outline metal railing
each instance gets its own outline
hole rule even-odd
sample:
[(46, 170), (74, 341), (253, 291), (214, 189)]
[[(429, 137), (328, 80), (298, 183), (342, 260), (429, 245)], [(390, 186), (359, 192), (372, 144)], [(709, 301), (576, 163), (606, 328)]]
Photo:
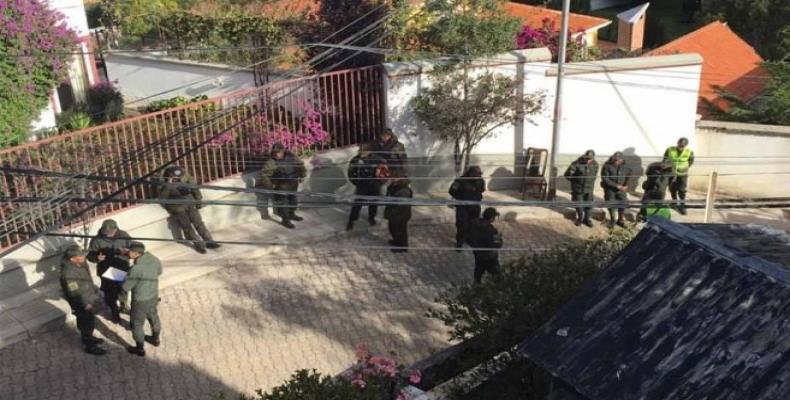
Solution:
[[(237, 174), (255, 165), (267, 150), (264, 138), (272, 132), (286, 130), (292, 132), (304, 130), (305, 107), (318, 112), (321, 127), (330, 134), (327, 141), (294, 150), (322, 150), (343, 147), (371, 140), (384, 125), (382, 70), (378, 65), (271, 83), (264, 86), (242, 90), (228, 95), (56, 136), (0, 151), (0, 190), (4, 197), (43, 197), (50, 198), (65, 193), (86, 197), (100, 198), (123, 188), (124, 182), (64, 179), (60, 177), (30, 175), (29, 170), (43, 170), (74, 174), (114, 176), (127, 179), (145, 175), (204, 142), (209, 142), (177, 162), (198, 182), (208, 182)], [(66, 217), (87, 204), (53, 202), (27, 205), (0, 201), (0, 249), (23, 241), (29, 232), (35, 232), (54, 223), (65, 222)], [(137, 185), (123, 192), (121, 199), (146, 199), (154, 196), (154, 191), (145, 185)], [(107, 203), (89, 213), (91, 219), (132, 206), (132, 201)]]

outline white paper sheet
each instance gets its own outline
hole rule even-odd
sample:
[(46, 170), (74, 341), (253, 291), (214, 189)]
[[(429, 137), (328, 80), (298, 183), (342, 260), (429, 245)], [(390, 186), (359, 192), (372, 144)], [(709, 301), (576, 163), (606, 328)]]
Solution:
[(113, 267), (109, 267), (102, 275), (103, 278), (109, 279), (118, 282), (122, 282), (126, 280), (127, 273), (119, 269)]

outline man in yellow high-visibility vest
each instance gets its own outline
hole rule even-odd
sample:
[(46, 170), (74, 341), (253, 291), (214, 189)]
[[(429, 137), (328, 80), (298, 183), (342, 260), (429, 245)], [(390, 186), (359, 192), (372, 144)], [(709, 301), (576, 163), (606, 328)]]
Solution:
[(675, 146), (667, 148), (664, 157), (672, 162), (672, 167), (673, 176), (669, 185), (669, 189), (672, 199), (677, 202), (676, 205), (679, 212), (684, 215), (686, 214), (685, 200), (688, 182), (688, 176), (689, 170), (694, 162), (694, 152), (688, 146), (688, 139), (684, 138), (680, 138)]

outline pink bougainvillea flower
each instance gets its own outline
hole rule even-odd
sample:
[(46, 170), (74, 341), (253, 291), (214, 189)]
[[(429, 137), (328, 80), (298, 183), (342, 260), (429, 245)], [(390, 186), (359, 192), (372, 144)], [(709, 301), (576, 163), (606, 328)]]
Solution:
[(417, 384), (420, 382), (422, 378), (421, 371), (417, 370), (411, 372), (408, 379), (411, 384)]
[(355, 353), (358, 360), (363, 361), (361, 360), (366, 360), (370, 356), (369, 352), (367, 348), (364, 344), (358, 344), (356, 347)]

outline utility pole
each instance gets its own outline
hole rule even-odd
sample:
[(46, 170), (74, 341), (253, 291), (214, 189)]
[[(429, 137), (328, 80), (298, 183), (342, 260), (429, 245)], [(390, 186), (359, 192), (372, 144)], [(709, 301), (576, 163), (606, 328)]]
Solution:
[(564, 67), (567, 49), (567, 43), (570, 8), (570, 0), (563, 0), (562, 14), (557, 71), (557, 78), (553, 122), (552, 142), (551, 147), (549, 167), (549, 186), (547, 194), (547, 199), (552, 200), (556, 198), (557, 176), (558, 176), (556, 163), (561, 129), (562, 113), (562, 84), (564, 73)]

